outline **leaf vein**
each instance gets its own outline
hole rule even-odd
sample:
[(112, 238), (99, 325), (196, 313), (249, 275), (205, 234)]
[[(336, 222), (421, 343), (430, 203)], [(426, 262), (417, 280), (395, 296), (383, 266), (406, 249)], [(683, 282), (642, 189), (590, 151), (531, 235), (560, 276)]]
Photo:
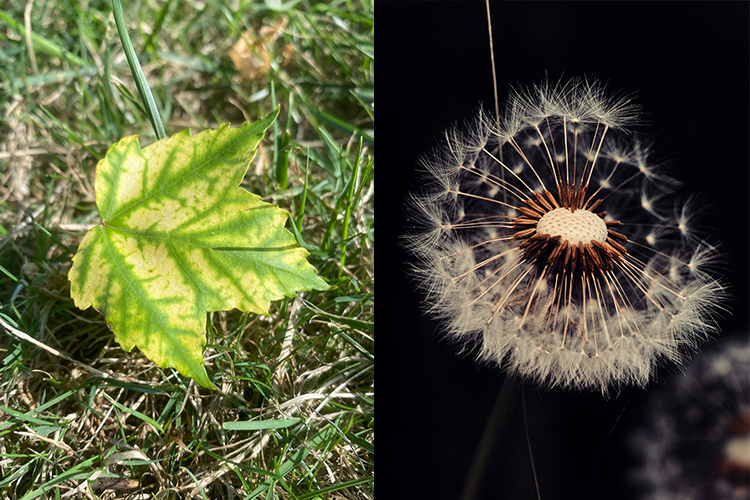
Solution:
[(249, 301), (261, 309), (264, 309), (256, 301), (253, 297), (248, 294), (237, 280), (233, 277), (231, 273), (226, 270), (221, 264), (214, 259), (210, 252), (209, 253), (210, 248), (204, 248), (203, 250), (207, 257), (234, 285), (237, 290)]
[[(222, 161), (226, 164), (234, 166), (238, 163), (244, 163), (248, 165), (252, 158), (240, 158), (237, 162), (230, 163), (230, 159), (238, 153), (231, 147), (246, 140), (246, 135), (253, 135), (253, 130), (243, 131), (239, 129), (233, 129), (237, 131), (224, 145), (224, 147), (219, 149), (217, 153), (210, 155), (202, 162), (191, 165), (191, 169), (180, 175), (176, 176), (174, 180), (169, 184), (150, 194), (146, 195), (137, 202), (124, 208), (119, 212), (111, 216), (108, 220), (114, 219), (125, 214), (166, 190), (183, 181), (188, 177), (197, 171), (201, 170), (210, 163), (214, 163)], [(140, 156), (143, 157), (143, 149), (140, 149)], [(196, 138), (192, 134), (188, 139)], [(221, 158), (225, 155), (231, 158)], [(251, 154), (255, 155), (255, 148)], [(228, 149), (231, 153), (225, 153)], [(258, 142), (262, 137), (260, 135)]]

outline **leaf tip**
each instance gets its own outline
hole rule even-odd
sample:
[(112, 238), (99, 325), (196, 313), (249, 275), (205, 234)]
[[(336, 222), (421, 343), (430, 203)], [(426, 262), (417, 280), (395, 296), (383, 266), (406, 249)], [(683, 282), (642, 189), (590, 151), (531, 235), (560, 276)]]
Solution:
[(194, 373), (190, 375), (196, 382), (203, 387), (210, 390), (216, 390), (216, 388), (211, 381), (205, 368), (205, 367), (201, 366), (201, 367), (198, 371), (198, 373)]

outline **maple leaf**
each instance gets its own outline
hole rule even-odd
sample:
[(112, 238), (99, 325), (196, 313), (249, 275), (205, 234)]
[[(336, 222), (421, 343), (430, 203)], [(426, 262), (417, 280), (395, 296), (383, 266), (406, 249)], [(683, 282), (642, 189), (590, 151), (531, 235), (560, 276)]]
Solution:
[(327, 286), (306, 259), (307, 253), (284, 226), (289, 214), (239, 186), (255, 153), (257, 145), (278, 113), (278, 109), (264, 119), (235, 128), (226, 125), (191, 136), (189, 129), (141, 149), (136, 135), (115, 143), (97, 166), (95, 182), (96, 204), (103, 222), (86, 233), (74, 258), (69, 277), (74, 304), (83, 310), (92, 305), (103, 314), (118, 343), (128, 352), (135, 346), (160, 367), (171, 366), (208, 388), (214, 388), (203, 365), (207, 312), (233, 309), (267, 315), (270, 302), (303, 290), (327, 290)]

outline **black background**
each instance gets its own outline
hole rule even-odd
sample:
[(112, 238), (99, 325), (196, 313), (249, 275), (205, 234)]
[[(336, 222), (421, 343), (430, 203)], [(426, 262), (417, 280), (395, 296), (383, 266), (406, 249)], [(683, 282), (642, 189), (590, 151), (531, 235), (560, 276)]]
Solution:
[[(419, 187), (413, 176), (420, 156), (437, 145), (445, 128), (474, 116), (479, 105), (493, 109), (493, 90), (484, 2), (381, 2), (376, 3), (378, 72), (379, 200), (377, 204), (381, 235), (378, 275), (382, 291), (378, 306), (377, 492), (381, 498), (458, 499), (487, 419), (504, 379), (497, 368), (477, 366), (442, 339), (437, 325), (419, 313), (420, 298), (406, 276), (405, 255), (399, 248), (398, 237), (408, 226), (403, 209), (406, 191)], [(643, 130), (656, 139), (655, 155), (669, 158), (670, 173), (684, 181), (688, 192), (698, 192), (707, 203), (702, 213), (703, 222), (723, 244), (723, 272), (733, 284), (733, 313), (721, 321), (725, 336), (748, 334), (749, 145), (749, 123), (750, 11), (747, 2), (580, 2), (492, 3), (493, 29), (499, 94), (502, 103), (509, 84), (529, 85), (545, 78), (586, 75), (607, 83), (609, 90), (635, 92), (650, 124)], [(659, 379), (645, 390), (629, 389), (608, 400), (597, 394), (581, 394), (525, 388), (529, 430), (542, 499), (633, 499), (637, 493), (630, 476), (636, 461), (627, 443), (633, 429), (645, 424), (644, 407), (650, 394), (680, 373), (675, 368), (661, 370)], [(519, 400), (494, 445), (476, 498), (536, 499)]]

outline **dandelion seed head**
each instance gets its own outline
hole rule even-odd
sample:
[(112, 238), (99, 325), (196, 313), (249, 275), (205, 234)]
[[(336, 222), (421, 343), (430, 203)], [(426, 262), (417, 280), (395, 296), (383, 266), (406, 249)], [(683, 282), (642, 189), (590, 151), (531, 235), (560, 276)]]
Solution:
[(729, 439), (725, 445), (723, 451), (723, 457), (725, 462), (728, 462), (738, 469), (750, 470), (750, 433), (745, 433), (742, 435)]
[(640, 467), (633, 471), (633, 479), (642, 487), (644, 499), (680, 498), (688, 499), (699, 498), (726, 500), (746, 498), (750, 492), (750, 380), (747, 376), (750, 366), (750, 345), (745, 334), (738, 339), (721, 343), (718, 348), (700, 354), (687, 368), (684, 374), (678, 374), (662, 389), (652, 395), (647, 408), (647, 424), (631, 437), (632, 450), (640, 457)]
[(690, 205), (675, 213), (662, 205), (673, 202), (673, 190), (679, 183), (665, 174), (649, 158), (650, 147), (627, 129), (638, 122), (639, 108), (628, 95), (608, 96), (604, 87), (593, 81), (577, 79), (558, 83), (544, 82), (530, 88), (512, 91), (499, 123), (482, 112), (462, 129), (451, 129), (442, 148), (423, 162), (427, 174), (424, 193), (412, 198), (412, 210), (427, 227), (405, 237), (416, 260), (414, 267), (417, 280), (426, 291), (427, 311), (442, 322), (445, 331), (483, 362), (492, 363), (542, 385), (603, 391), (626, 385), (646, 385), (662, 361), (679, 362), (716, 330), (716, 317), (727, 292), (709, 270), (717, 257), (715, 248), (688, 237)]

